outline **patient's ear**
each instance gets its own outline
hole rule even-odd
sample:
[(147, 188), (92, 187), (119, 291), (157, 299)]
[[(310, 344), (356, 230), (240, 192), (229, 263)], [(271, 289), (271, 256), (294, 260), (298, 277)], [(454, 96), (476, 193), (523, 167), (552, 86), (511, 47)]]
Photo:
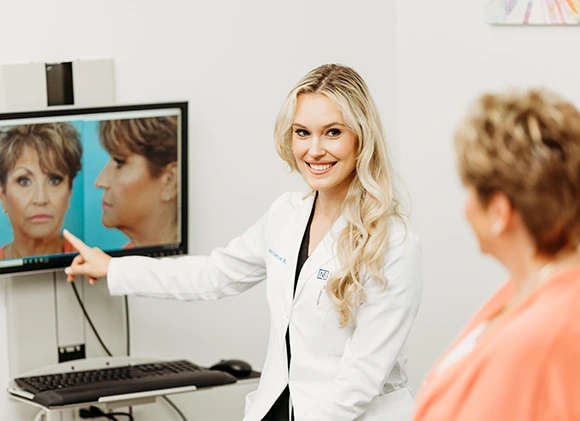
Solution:
[(166, 165), (161, 176), (162, 178), (163, 201), (169, 201), (177, 196), (178, 191), (179, 171), (178, 162), (174, 161)]
[(492, 221), (491, 220), (492, 233), (496, 236), (500, 235), (511, 227), (513, 222), (514, 222), (515, 210), (511, 201), (508, 196), (501, 192), (495, 192), (490, 198), (488, 205), (489, 215)]

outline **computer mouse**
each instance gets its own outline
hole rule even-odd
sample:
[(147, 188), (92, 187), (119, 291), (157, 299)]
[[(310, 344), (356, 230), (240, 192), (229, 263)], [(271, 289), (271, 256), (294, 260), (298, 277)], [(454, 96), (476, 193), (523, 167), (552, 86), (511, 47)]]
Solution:
[(228, 359), (226, 360), (222, 360), (209, 368), (212, 370), (218, 370), (226, 372), (238, 378), (248, 377), (252, 371), (252, 368), (250, 364), (244, 361), (236, 359)]

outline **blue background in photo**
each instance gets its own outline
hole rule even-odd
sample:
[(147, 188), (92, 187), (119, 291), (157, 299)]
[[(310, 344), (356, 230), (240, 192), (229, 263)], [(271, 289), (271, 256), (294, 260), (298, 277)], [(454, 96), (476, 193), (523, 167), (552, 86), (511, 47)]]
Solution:
[(103, 189), (95, 187), (95, 181), (100, 173), (107, 163), (109, 159), (109, 155), (101, 146), (99, 139), (99, 121), (85, 121), (83, 124), (82, 134), (84, 153), (83, 151), (84, 184), (84, 192), (85, 226), (83, 240), (92, 247), (98, 247), (104, 250), (118, 250), (131, 240), (120, 231), (104, 227), (101, 222), (102, 209), (101, 205)]
[[(103, 190), (95, 187), (94, 183), (97, 177), (108, 161), (109, 157), (100, 144), (98, 131), (99, 121), (77, 121), (73, 123), (79, 132), (83, 149), (83, 154), (81, 160), (82, 166), (73, 183), (73, 190), (69, 209), (64, 219), (63, 226), (92, 247), (98, 247), (104, 250), (119, 250), (129, 241), (128, 237), (118, 230), (105, 228), (101, 222), (101, 199)], [(12, 228), (6, 213), (0, 213), (0, 246), (10, 243), (13, 239)]]

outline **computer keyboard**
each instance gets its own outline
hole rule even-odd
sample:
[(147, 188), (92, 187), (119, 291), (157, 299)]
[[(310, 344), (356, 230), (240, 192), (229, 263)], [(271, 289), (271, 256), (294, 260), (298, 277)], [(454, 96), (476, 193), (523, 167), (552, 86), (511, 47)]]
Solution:
[(195, 386), (199, 388), (227, 384), (236, 382), (236, 377), (224, 372), (200, 367), (186, 360), (176, 360), (90, 370), (16, 378), (15, 382), (22, 389), (35, 395), (32, 400), (46, 407), (88, 402), (96, 402), (101, 397), (188, 386)]

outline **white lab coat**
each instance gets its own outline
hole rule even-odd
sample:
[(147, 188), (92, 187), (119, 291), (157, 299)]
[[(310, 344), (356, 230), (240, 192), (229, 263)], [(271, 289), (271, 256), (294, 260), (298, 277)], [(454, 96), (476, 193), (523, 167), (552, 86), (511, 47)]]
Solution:
[[(303, 193), (295, 192), (281, 195), (262, 218), (241, 236), (233, 240), (224, 248), (217, 248), (208, 256), (185, 256), (177, 258), (149, 259), (142, 257), (127, 257), (111, 260), (108, 278), (109, 291), (114, 295), (136, 295), (187, 300), (211, 300), (239, 293), (264, 280), (267, 284), (267, 298), (271, 313), (270, 336), (267, 354), (258, 389), (246, 398), (246, 421), (260, 421), (288, 383), (296, 421), (311, 420), (405, 420), (411, 417), (413, 406), (412, 394), (406, 385), (405, 358), (402, 349), (419, 307), (422, 285), (421, 252), (417, 236), (410, 226), (393, 217), (390, 223), (389, 248), (385, 255), (384, 271), (389, 285), (385, 290), (372, 279), (365, 279), (366, 302), (357, 310), (356, 326), (338, 327), (338, 315), (325, 291), (326, 280), (338, 267), (335, 249), (335, 236), (345, 225), (345, 219), (340, 217), (304, 265), (299, 276), (294, 299), (293, 288), (298, 251), (313, 204), (313, 195), (304, 199)], [(289, 371), (284, 336), (289, 325), (292, 358)]]

